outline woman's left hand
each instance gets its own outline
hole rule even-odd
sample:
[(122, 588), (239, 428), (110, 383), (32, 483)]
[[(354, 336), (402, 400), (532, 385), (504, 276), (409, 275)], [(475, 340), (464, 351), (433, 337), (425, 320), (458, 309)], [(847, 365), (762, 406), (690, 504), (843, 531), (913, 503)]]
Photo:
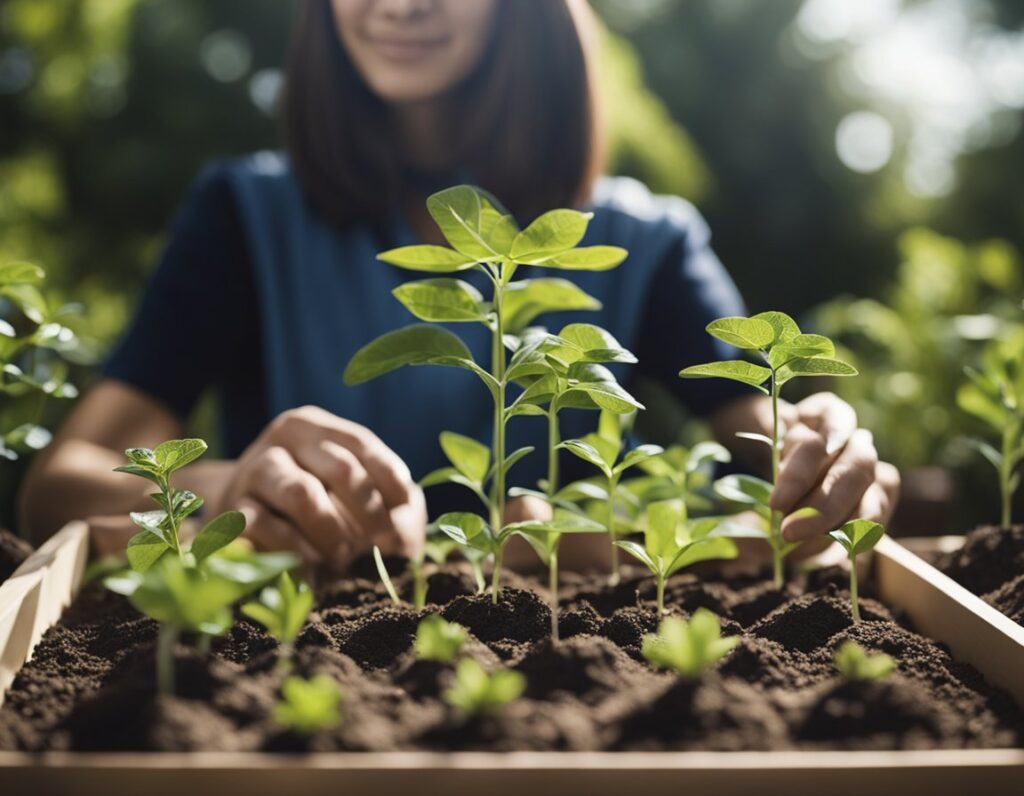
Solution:
[(849, 519), (864, 518), (886, 524), (891, 517), (899, 496), (900, 478), (898, 471), (893, 465), (879, 460), (871, 432), (858, 427), (856, 413), (852, 407), (833, 393), (824, 392), (815, 394), (794, 405), (786, 404), (780, 407), (780, 416), (785, 422), (785, 432), (778, 480), (771, 498), (771, 507), (786, 514), (806, 506), (816, 509), (817, 515), (790, 518), (782, 524), (784, 538), (790, 542), (804, 541), (836, 529)]

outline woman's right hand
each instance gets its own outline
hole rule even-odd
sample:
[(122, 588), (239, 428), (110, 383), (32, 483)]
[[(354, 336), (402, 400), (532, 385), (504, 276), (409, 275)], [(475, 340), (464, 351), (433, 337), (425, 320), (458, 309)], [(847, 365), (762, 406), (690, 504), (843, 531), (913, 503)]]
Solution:
[(386, 553), (413, 555), (422, 547), (426, 524), (426, 507), (422, 489), (413, 481), (407, 465), (369, 429), (311, 405), (285, 412), (274, 419), (238, 460), (233, 474), (212, 507), (217, 512), (235, 508), (247, 516), (246, 536), (263, 549), (293, 549), (307, 562), (341, 569), (376, 544)]

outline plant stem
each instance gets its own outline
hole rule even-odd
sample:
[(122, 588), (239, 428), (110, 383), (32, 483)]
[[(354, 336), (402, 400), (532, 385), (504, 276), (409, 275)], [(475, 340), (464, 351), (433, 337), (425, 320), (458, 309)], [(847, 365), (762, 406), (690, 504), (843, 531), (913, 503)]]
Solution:
[(495, 554), (495, 560), (492, 575), (492, 603), (497, 605), (500, 589), (500, 578), (502, 569), (503, 557), (503, 546), (500, 546)]
[(851, 557), (850, 589), (851, 595), (852, 616), (855, 623), (859, 622), (861, 618), (860, 616), (858, 600), (858, 586), (856, 566), (856, 559)]
[(166, 503), (168, 520), (170, 526), (173, 548), (177, 554), (180, 560), (184, 560), (184, 554), (180, 544), (179, 529), (180, 523), (176, 514), (173, 510), (174, 502), (174, 490), (171, 488), (168, 477), (161, 478), (160, 487)]
[(552, 638), (554, 642), (559, 642), (558, 614), (559, 600), (558, 592), (559, 588), (558, 579), (558, 553), (559, 539), (556, 538), (549, 561), (549, 584), (551, 615), (551, 620)]
[[(773, 582), (776, 588), (781, 588), (784, 581), (781, 531), (782, 513), (776, 509), (771, 511), (770, 540), (773, 556)], [(780, 466), (779, 436), (780, 432), (779, 411), (779, 390), (776, 380), (776, 372), (773, 368), (771, 382), (771, 393), (773, 418), (772, 439), (772, 481), (773, 487), (777, 484)]]
[(178, 628), (169, 624), (161, 623), (159, 627), (156, 650), (157, 678), (157, 688), (159, 693), (166, 694), (172, 694), (174, 690), (174, 653), (179, 634)]
[(560, 442), (560, 437), (557, 410), (549, 408), (548, 415), (548, 434), (549, 456), (548, 462), (547, 493), (548, 500), (553, 512), (554, 508), (554, 496), (558, 489), (558, 454), (557, 447)]
[(1015, 434), (1014, 424), (1010, 424), (1003, 430), (1002, 441), (1002, 455), (1000, 471), (1001, 509), (1001, 528), (1010, 529), (1012, 521), (1012, 491), (1010, 485), (1012, 479), (1013, 449), (1013, 445)]
[(607, 527), (610, 544), (610, 568), (609, 585), (614, 586), (618, 584), (620, 580), (618, 548), (616, 544), (615, 526), (614, 528), (617, 479), (612, 475), (608, 480), (607, 521)]
[[(505, 375), (506, 358), (503, 337), (502, 303), (505, 275), (504, 264), (498, 277), (494, 281), (493, 310), (495, 318), (492, 343), (492, 373), (498, 384), (494, 399), (495, 408), (494, 415), (493, 449), (494, 473), (492, 492), (491, 524), (493, 533), (499, 534), (504, 524), (505, 510), (505, 403), (506, 390)], [(493, 602), (497, 603), (500, 582), (502, 550), (495, 555), (495, 563), (492, 579)]]
[(660, 620), (664, 615), (664, 594), (666, 579), (663, 575), (659, 575), (656, 580), (657, 584), (657, 618)]

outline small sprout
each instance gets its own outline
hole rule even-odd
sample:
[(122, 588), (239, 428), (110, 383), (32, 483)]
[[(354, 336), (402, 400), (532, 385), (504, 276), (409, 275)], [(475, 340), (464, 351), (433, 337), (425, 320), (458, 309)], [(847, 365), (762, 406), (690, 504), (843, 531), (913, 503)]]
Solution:
[(1024, 458), (1024, 353), (1021, 349), (1019, 339), (994, 342), (984, 355), (981, 369), (966, 368), (965, 372), (969, 379), (957, 392), (957, 405), (964, 411), (981, 420), (1000, 436), (1000, 450), (983, 440), (969, 440), (998, 472), (1001, 498), (1001, 527), (1009, 528), (1012, 521), (1012, 499), (1021, 482), (1019, 467)]
[(455, 683), (442, 694), (446, 702), (461, 713), (471, 716), (482, 716), (495, 714), (506, 704), (518, 698), (525, 691), (526, 681), (521, 673), (509, 670), (500, 670), (488, 674), (477, 661), (471, 658), (462, 658), (455, 669)]
[(292, 645), (304, 624), (313, 604), (314, 595), (308, 584), (300, 581), (297, 586), (289, 574), (285, 572), (280, 575), (275, 584), (265, 587), (260, 593), (258, 601), (251, 601), (241, 606), (241, 612), (245, 615), (264, 626), (266, 630), (280, 642), (283, 650), (278, 664), (283, 668), (290, 668)]
[(705, 670), (727, 655), (740, 642), (738, 637), (722, 637), (718, 616), (704, 608), (698, 608), (688, 622), (678, 617), (667, 617), (661, 621), (658, 633), (645, 635), (642, 644), (642, 654), (653, 666), (674, 671), (685, 678), (693, 680), (699, 679)]
[(598, 468), (604, 477), (607, 499), (605, 525), (611, 545), (611, 570), (609, 583), (614, 586), (619, 580), (619, 574), (616, 517), (616, 498), (620, 479), (626, 471), (665, 453), (662, 447), (655, 445), (642, 445), (628, 451), (620, 457), (623, 447), (622, 423), (615, 413), (603, 410), (600, 417), (598, 432), (587, 435), (581, 439), (568, 440), (557, 446), (568, 450), (578, 457)]
[(275, 705), (273, 714), (275, 722), (282, 728), (306, 735), (335, 728), (340, 724), (342, 719), (339, 706), (344, 694), (333, 679), (324, 674), (319, 674), (308, 680), (293, 676), (286, 678), (282, 685), (282, 700)]
[(500, 578), (505, 547), (510, 540), (519, 530), (519, 524), (504, 525), (499, 532), (495, 533), (492, 527), (479, 515), (466, 512), (452, 512), (442, 515), (437, 521), (438, 528), (461, 547), (470, 561), (492, 557), (494, 562), (491, 583), (492, 601), (497, 604), (500, 585)]
[(850, 584), (852, 617), (855, 623), (860, 621), (860, 615), (858, 601), (858, 584), (857, 577), (856, 556), (873, 549), (885, 532), (884, 527), (878, 523), (864, 519), (857, 519), (848, 522), (839, 529), (830, 533), (831, 537), (842, 545), (847, 552), (850, 563)]
[(681, 500), (668, 500), (651, 503), (647, 508), (643, 546), (631, 541), (619, 541), (615, 543), (645, 565), (656, 578), (657, 614), (660, 619), (664, 613), (664, 589), (667, 579), (684, 567), (705, 560), (737, 558), (738, 550), (736, 544), (725, 536), (730, 527), (719, 518), (711, 517), (688, 521), (685, 503)]
[(417, 659), (445, 663), (451, 663), (455, 660), (467, 638), (467, 634), (464, 628), (458, 624), (448, 622), (438, 615), (433, 614), (424, 618), (418, 625), (415, 641), (415, 651)]
[(855, 642), (848, 640), (842, 644), (835, 654), (834, 662), (837, 669), (845, 679), (852, 682), (882, 680), (888, 677), (896, 669), (896, 662), (889, 656), (882, 653), (871, 655)]
[(747, 497), (739, 502), (747, 503), (756, 494), (755, 506), (767, 516), (768, 526), (766, 538), (773, 551), (775, 584), (781, 587), (783, 580), (783, 560), (796, 545), (786, 543), (782, 535), (782, 513), (769, 508), (768, 502), (773, 486), (778, 480), (783, 429), (780, 424), (779, 401), (781, 387), (794, 378), (808, 376), (844, 377), (857, 375), (857, 369), (835, 357), (835, 347), (831, 340), (821, 335), (802, 333), (795, 321), (783, 312), (770, 311), (749, 318), (739, 317), (722, 318), (708, 325), (706, 331), (712, 336), (763, 360), (763, 365), (741, 360), (722, 361), (688, 367), (679, 372), (681, 378), (698, 378), (715, 377), (738, 381), (753, 387), (771, 398), (773, 421), (771, 437), (745, 433), (744, 437), (766, 442), (771, 451), (772, 483), (742, 476), (730, 478), (739, 482), (739, 492)]
[(373, 549), (373, 555), (377, 571), (386, 591), (393, 603), (397, 606), (401, 606), (402, 602), (392, 581), (385, 565), (382, 554), (378, 546), (375, 545)]

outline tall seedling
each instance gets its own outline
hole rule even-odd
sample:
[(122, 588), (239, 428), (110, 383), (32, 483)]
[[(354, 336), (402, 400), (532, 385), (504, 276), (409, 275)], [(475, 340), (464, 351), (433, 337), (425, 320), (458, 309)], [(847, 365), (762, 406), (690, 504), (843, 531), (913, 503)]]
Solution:
[(840, 529), (831, 532), (830, 536), (846, 550), (850, 564), (851, 613), (854, 622), (860, 622), (860, 617), (858, 598), (858, 586), (856, 557), (874, 548), (885, 533), (884, 527), (879, 523), (864, 519), (856, 519), (845, 523)]
[(761, 509), (768, 519), (767, 540), (773, 552), (775, 584), (781, 586), (783, 579), (783, 560), (795, 545), (786, 543), (781, 532), (783, 514), (768, 508), (772, 490), (778, 479), (783, 430), (779, 419), (779, 400), (781, 387), (796, 377), (811, 376), (847, 377), (857, 375), (856, 369), (836, 357), (834, 344), (827, 338), (817, 334), (803, 334), (794, 320), (784, 313), (772, 311), (759, 314), (750, 318), (732, 317), (717, 320), (708, 325), (707, 332), (714, 337), (760, 358), (764, 364), (738, 360), (714, 362), (685, 368), (678, 374), (684, 378), (718, 377), (738, 381), (751, 386), (770, 397), (773, 417), (771, 437), (754, 433), (743, 433), (744, 437), (758, 440), (768, 445), (771, 451), (771, 483), (747, 476), (733, 476), (724, 482), (729, 494), (723, 495)]
[[(494, 403), (490, 467), (481, 483), (497, 545), (492, 590), (495, 602), (500, 588), (501, 556), (508, 535), (503, 534), (507, 471), (512, 462), (506, 451), (506, 426), (510, 418), (507, 396), (510, 383), (507, 348), (506, 329), (517, 313), (524, 311), (523, 295), (532, 292), (540, 304), (552, 309), (572, 308), (555, 295), (562, 287), (532, 280), (512, 282), (517, 269), (522, 265), (571, 270), (607, 270), (615, 267), (627, 256), (624, 249), (607, 246), (578, 247), (592, 214), (565, 209), (548, 211), (520, 232), (512, 216), (503, 210), (495, 199), (476, 187), (457, 186), (430, 196), (426, 207), (450, 246), (420, 245), (402, 247), (381, 253), (378, 259), (402, 268), (433, 273), (454, 273), (475, 269), (485, 274), (492, 286), (489, 302), (470, 283), (451, 277), (437, 277), (404, 284), (393, 292), (414, 316), (429, 323), (465, 322), (482, 324), (490, 331), (492, 340), (489, 370), (473, 360), (470, 350), (457, 336), (443, 328), (418, 323), (386, 334), (363, 347), (353, 356), (344, 373), (348, 385), (363, 383), (405, 365), (434, 364), (465, 368), (476, 374), (485, 385)], [(587, 304), (589, 297), (573, 294), (577, 303)]]
[(969, 379), (958, 391), (957, 402), (961, 409), (983, 421), (1001, 438), (999, 450), (983, 440), (970, 440), (980, 452), (995, 468), (998, 474), (1001, 499), (1001, 526), (1008, 529), (1012, 522), (1012, 499), (1020, 483), (1019, 467), (1024, 458), (1024, 353), (1019, 336), (1009, 344), (995, 343), (984, 354), (980, 369), (967, 368), (965, 372)]

